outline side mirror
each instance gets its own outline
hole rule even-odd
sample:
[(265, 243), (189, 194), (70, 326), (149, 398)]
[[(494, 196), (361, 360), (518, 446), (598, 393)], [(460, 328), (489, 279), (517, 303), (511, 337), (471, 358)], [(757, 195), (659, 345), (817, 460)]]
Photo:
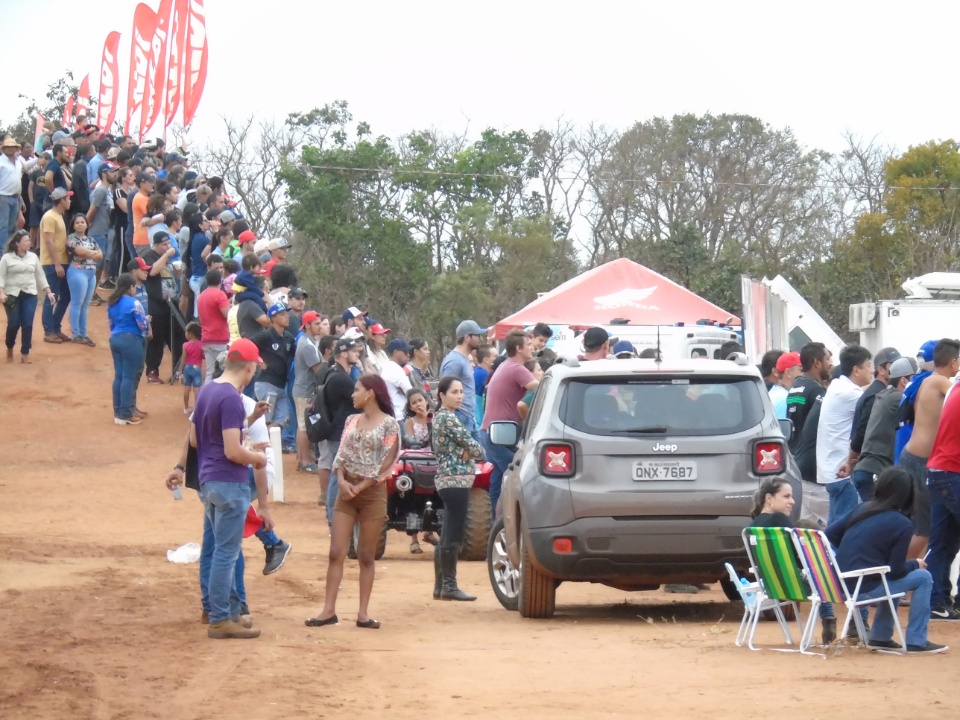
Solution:
[(489, 430), (490, 442), (495, 445), (502, 446), (513, 446), (517, 444), (518, 440), (518, 427), (516, 423), (511, 421), (495, 421), (491, 423)]
[(783, 435), (785, 440), (789, 442), (792, 437), (793, 433), (793, 424), (792, 420), (786, 419), (779, 419), (778, 421), (780, 429)]

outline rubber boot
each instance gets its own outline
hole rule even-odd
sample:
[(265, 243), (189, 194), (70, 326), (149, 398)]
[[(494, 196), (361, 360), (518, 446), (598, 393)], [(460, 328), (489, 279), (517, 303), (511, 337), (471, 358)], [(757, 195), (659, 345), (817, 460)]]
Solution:
[(439, 546), (435, 546), (433, 552), (433, 561), (435, 578), (435, 582), (433, 592), (433, 597), (435, 600), (441, 597), (442, 576), (441, 569), (441, 562), (440, 558), (441, 550)]
[(456, 572), (458, 551), (458, 547), (446, 547), (440, 549), (441, 575), (442, 573), (440, 600), (474, 601), (477, 597), (467, 594), (459, 589), (457, 585)]
[(822, 626), (822, 645), (828, 645), (836, 639), (836, 618), (826, 618), (821, 620)]

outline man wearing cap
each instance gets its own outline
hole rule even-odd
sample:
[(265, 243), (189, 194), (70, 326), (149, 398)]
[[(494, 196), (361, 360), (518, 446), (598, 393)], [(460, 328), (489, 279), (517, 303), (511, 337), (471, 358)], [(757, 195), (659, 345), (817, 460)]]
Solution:
[[(937, 342), (931, 355), (933, 364), (932, 374), (921, 379), (915, 390), (913, 430), (900, 455), (899, 464), (912, 476), (914, 488), (914, 503), (911, 515), (915, 531), (915, 535), (908, 552), (908, 558), (918, 558), (925, 554), (931, 531), (931, 504), (927, 481), (928, 463), (939, 428), (945, 395), (951, 387), (953, 378), (960, 369), (960, 344), (957, 340), (945, 338)], [(908, 387), (904, 394), (904, 404), (910, 391)], [(950, 468), (931, 466), (938, 470), (947, 470)]]
[(48, 284), (57, 299), (55, 309), (51, 304), (49, 298), (45, 299), (42, 314), (42, 322), (45, 334), (44, 341), (50, 343), (61, 343), (72, 339), (62, 332), (62, 321), (71, 299), (69, 287), (66, 278), (66, 272), (68, 260), (66, 247), (67, 237), (64, 215), (70, 207), (72, 192), (58, 186), (48, 195), (53, 205), (42, 217), (40, 225), (40, 259)]
[(178, 365), (185, 339), (182, 326), (174, 320), (171, 309), (167, 301), (176, 296), (175, 284), (169, 265), (176, 252), (169, 235), (157, 237), (153, 247), (142, 248), (139, 255), (150, 268), (145, 284), (148, 300), (148, 311), (152, 319), (153, 338), (148, 342), (145, 362), (148, 382), (154, 384), (161, 384), (159, 369), (162, 362), (165, 346), (170, 347), (173, 370)]
[(302, 316), (305, 309), (305, 305), (308, 294), (302, 287), (295, 287), (290, 289), (287, 295), (287, 300), (288, 310), (291, 320), (290, 326), (298, 328), (302, 327)]
[(456, 328), (456, 345), (443, 360), (440, 367), (440, 376), (452, 376), (460, 380), (463, 387), (463, 400), (461, 406), (455, 413), (469, 433), (480, 442), (481, 436), (477, 429), (475, 417), (476, 396), (473, 367), (470, 358), (486, 337), (486, 329), (481, 327), (473, 320), (464, 320)]
[(781, 353), (776, 362), (776, 368), (778, 380), (768, 392), (774, 409), (775, 415), (778, 419), (787, 419), (787, 399), (789, 391), (797, 377), (801, 374), (802, 368), (800, 355), (797, 351)]
[(613, 348), (613, 354), (616, 359), (632, 359), (637, 357), (635, 348), (631, 342), (623, 340), (616, 342)]
[(410, 380), (404, 368), (409, 362), (413, 349), (407, 341), (401, 338), (395, 338), (387, 345), (386, 352), (389, 358), (384, 364), (380, 374), (387, 386), (392, 402), (396, 419), (402, 423), (405, 418), (406, 394), (412, 387)]
[(267, 316), (271, 323), (271, 327), (259, 331), (252, 338), (266, 364), (256, 379), (254, 390), (257, 401), (267, 401), (271, 394), (276, 395), (275, 408), (270, 424), (283, 428), (288, 420), (291, 410), (285, 389), (290, 366), (294, 356), (294, 337), (288, 330), (290, 319), (285, 305), (277, 302), (268, 308)]
[(491, 475), (489, 493), (492, 511), (495, 515), (500, 494), (503, 474), (513, 458), (513, 450), (491, 443), (489, 433), (491, 423), (497, 421), (511, 421), (520, 424), (521, 420), (517, 406), (527, 391), (534, 390), (539, 386), (539, 382), (525, 364), (533, 359), (533, 340), (521, 330), (513, 330), (505, 338), (506, 359), (492, 375), (487, 386), (485, 410), (481, 430), (481, 441), (487, 460), (493, 463), (495, 469)]
[[(228, 349), (225, 371), (219, 378), (201, 388), (197, 396), (191, 423), (191, 442), (197, 449), (201, 498), (212, 528), (214, 545), (208, 582), (210, 603), (208, 637), (216, 639), (259, 637), (260, 631), (240, 624), (240, 601), (236, 592), (235, 567), (240, 553), (246, 516), (251, 500), (248, 466), (260, 469), (266, 467), (266, 456), (261, 448), (249, 450), (243, 446), (243, 431), (246, 415), (240, 393), (251, 381), (262, 361), (256, 347), (249, 339), (235, 341)], [(266, 487), (258, 487), (258, 509), (267, 531), (273, 528), (273, 522), (269, 512)]]
[(903, 450), (912, 435), (915, 412), (914, 404), (916, 400), (917, 392), (921, 384), (933, 372), (933, 352), (938, 340), (931, 340), (924, 343), (918, 351), (916, 357), (919, 369), (918, 373), (905, 389), (904, 394), (898, 414), (898, 424), (897, 437), (894, 452), (895, 463), (899, 465), (899, 460)]
[(584, 354), (578, 358), (587, 361), (606, 359), (610, 354), (610, 347), (609, 343), (610, 337), (606, 330), (600, 327), (590, 327), (584, 334), (583, 341)]
[(356, 327), (361, 329), (361, 331), (365, 329), (366, 325), (362, 319), (367, 315), (367, 311), (362, 311), (354, 306), (350, 306), (342, 313), (342, 318), (346, 328)]
[(294, 381), (292, 393), (298, 425), (296, 441), (298, 460), (298, 469), (307, 472), (315, 472), (318, 468), (314, 463), (304, 420), (307, 406), (315, 396), (318, 380), (317, 374), (321, 367), (322, 362), (318, 347), (318, 341), (321, 333), (322, 321), (320, 314), (310, 309), (303, 314), (301, 326), (304, 332), (296, 346), (294, 353)]
[(272, 270), (275, 265), (285, 262), (291, 245), (285, 238), (270, 240), (267, 249), (271, 256), (264, 266), (265, 273), (269, 277)]
[[(242, 230), (235, 239), (231, 241), (224, 252), (224, 257), (228, 259), (237, 259), (242, 256), (254, 254), (254, 247), (257, 241), (256, 235), (250, 230)], [(233, 226), (236, 216), (230, 211), (223, 211), (219, 217), (222, 227), (229, 229), (233, 232)], [(225, 220), (224, 217), (232, 217), (232, 220)]]
[(229, 299), (221, 287), (222, 277), (221, 270), (209, 269), (205, 276), (206, 288), (198, 295), (197, 305), (198, 309), (197, 316), (201, 326), (201, 344), (204, 350), (205, 370), (205, 384), (212, 380), (217, 359), (227, 348), (230, 336), (227, 318), (230, 307)]
[[(358, 411), (354, 407), (352, 398), (355, 385), (350, 373), (352, 367), (359, 362), (360, 344), (356, 341), (340, 337), (334, 347), (334, 360), (327, 375), (320, 380), (325, 383), (325, 398), (331, 415), (332, 431), (330, 438), (326, 441), (326, 454), (321, 444), (318, 454), (321, 466), (328, 457), (331, 467), (340, 443), (347, 418)], [(326, 513), (328, 524), (332, 523), (333, 513), (339, 490), (337, 482), (328, 482), (326, 497)]]
[[(99, 164), (97, 171), (100, 181), (93, 190), (90, 199), (90, 206), (87, 212), (88, 232), (97, 244), (105, 258), (109, 256), (108, 238), (111, 227), (114, 204), (114, 188), (118, 175), (116, 166), (108, 161)], [(108, 279), (108, 265), (103, 259), (100, 263), (99, 281), (101, 285)]]
[(874, 484), (878, 475), (884, 470), (894, 464), (893, 455), (895, 436), (897, 411), (905, 388), (918, 371), (917, 362), (912, 358), (900, 357), (890, 363), (886, 373), (887, 379), (887, 386), (877, 394), (872, 405), (859, 456), (852, 474), (853, 481), (862, 502), (873, 499)]
[(21, 212), (26, 210), (22, 200), (22, 180), (24, 172), (29, 172), (37, 163), (37, 157), (27, 161), (19, 156), (21, 147), (18, 141), (9, 136), (2, 142), (0, 160), (0, 229), (4, 230), (3, 240), (4, 246), (9, 239), (17, 230), (18, 218)]

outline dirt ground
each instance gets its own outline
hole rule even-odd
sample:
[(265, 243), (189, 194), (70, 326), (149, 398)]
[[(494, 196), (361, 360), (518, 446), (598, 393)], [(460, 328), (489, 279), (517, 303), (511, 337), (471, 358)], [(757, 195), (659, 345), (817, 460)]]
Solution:
[[(348, 560), (338, 610), (340, 626), (311, 629), (302, 624), (321, 607), (328, 540), (315, 478), (295, 472), (293, 457), (284, 457), (288, 502), (273, 508), (279, 534), (295, 548), (285, 566), (271, 577), (261, 575), (262, 548), (254, 537), (245, 541), (248, 596), (261, 638), (249, 641), (211, 641), (201, 623), (196, 565), (175, 565), (166, 560), (166, 550), (201, 538), (202, 508), (194, 493), (175, 503), (161, 482), (175, 461), (186, 426), (178, 387), (142, 385), (140, 406), (151, 414), (139, 428), (113, 425), (109, 390), (113, 374), (103, 307), (90, 309), (95, 349), (37, 343), (32, 366), (0, 364), (0, 415), (6, 468), (0, 479), (5, 518), (0, 528), (0, 604), (5, 622), (0, 638), (0, 718), (190, 719), (195, 718), (425, 718), (429, 717), (568, 718), (631, 716), (690, 718), (769, 717), (789, 709), (793, 717), (833, 717), (839, 709), (868, 710), (871, 718), (951, 716), (955, 702), (945, 693), (954, 681), (960, 649), (960, 627), (932, 623), (930, 639), (955, 646), (946, 656), (898, 657), (845, 648), (825, 659), (734, 647), (741, 608), (725, 601), (719, 589), (690, 597), (651, 592), (629, 594), (601, 587), (567, 584), (558, 589), (558, 614), (549, 621), (531, 621), (500, 608), (490, 588), (484, 563), (461, 563), (461, 586), (480, 595), (475, 604), (433, 602), (430, 546), (419, 556), (410, 555), (403, 534), (391, 532), (385, 557), (378, 564), (371, 613), (384, 623), (379, 631), (356, 629), (357, 567)], [(765, 622), (760, 639), (772, 643), (777, 639), (776, 625)]]

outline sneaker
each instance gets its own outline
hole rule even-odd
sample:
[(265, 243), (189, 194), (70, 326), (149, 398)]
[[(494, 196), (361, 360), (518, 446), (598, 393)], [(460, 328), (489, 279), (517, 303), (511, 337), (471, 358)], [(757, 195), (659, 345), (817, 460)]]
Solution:
[(71, 343), (76, 344), (83, 344), (83, 337), (78, 335), (74, 335), (70, 341)]
[(901, 653), (903, 649), (901, 645), (891, 640), (870, 640), (867, 645), (868, 649), (875, 650), (879, 652), (889, 652)]
[(96, 347), (96, 343), (90, 338), (88, 336), (84, 336), (81, 341), (84, 345), (91, 347)]
[(960, 620), (960, 613), (954, 607), (945, 607), (941, 608), (931, 608), (931, 620), (954, 620), (952, 621)]
[(936, 644), (928, 641), (925, 645), (915, 645), (907, 644), (907, 653), (918, 653), (937, 654), (945, 652), (948, 650), (948, 646)]
[(263, 572), (264, 575), (269, 575), (274, 573), (282, 567), (286, 558), (292, 549), (292, 544), (282, 541), (278, 544), (266, 548), (266, 560)]
[(308, 473), (318, 473), (318, 467), (313, 463), (309, 463), (305, 465), (298, 466), (298, 470)]
[(282, 454), (288, 455), (297, 453), (297, 448), (293, 446), (287, 446), (283, 445), (282, 448)]
[(148, 383), (155, 384), (164, 384), (160, 377), (158, 371), (147, 372), (147, 379)]
[(250, 627), (244, 627), (238, 622), (232, 619), (212, 624), (208, 627), (208, 637), (214, 639), (250, 639), (259, 637), (261, 630)]
[(115, 425), (138, 425), (142, 422), (140, 418), (133, 417), (124, 419), (115, 417)]

